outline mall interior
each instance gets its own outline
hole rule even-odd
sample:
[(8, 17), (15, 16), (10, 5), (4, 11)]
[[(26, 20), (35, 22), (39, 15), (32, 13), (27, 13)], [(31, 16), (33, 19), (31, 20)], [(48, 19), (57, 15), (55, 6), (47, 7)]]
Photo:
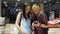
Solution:
[(41, 8), (41, 9), (47, 16), (48, 20), (47, 24), (49, 24), (46, 26), (49, 26), (48, 30), (49, 28), (48, 34), (60, 34), (60, 0), (0, 0), (0, 34), (18, 34), (18, 30), (15, 26), (15, 23), (17, 14), (11, 15), (10, 16), (9, 10), (10, 10), (14, 11), (12, 13), (15, 11), (19, 11), (17, 10), (21, 11), (20, 8), (21, 10), (20, 6), (22, 6), (22, 4), (28, 5), (27, 4), (33, 5), (34, 3), (38, 3)]

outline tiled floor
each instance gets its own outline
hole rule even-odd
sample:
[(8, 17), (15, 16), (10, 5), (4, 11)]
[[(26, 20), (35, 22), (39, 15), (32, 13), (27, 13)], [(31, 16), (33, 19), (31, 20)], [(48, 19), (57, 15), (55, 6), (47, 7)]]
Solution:
[(48, 30), (49, 34), (60, 34), (60, 28), (49, 28), (49, 32)]
[[(18, 32), (14, 24), (6, 24), (6, 26), (0, 26), (0, 34), (17, 34)], [(48, 34), (60, 34), (60, 28), (49, 28)]]
[(6, 24), (6, 26), (0, 26), (0, 34), (17, 34), (18, 32), (14, 24)]

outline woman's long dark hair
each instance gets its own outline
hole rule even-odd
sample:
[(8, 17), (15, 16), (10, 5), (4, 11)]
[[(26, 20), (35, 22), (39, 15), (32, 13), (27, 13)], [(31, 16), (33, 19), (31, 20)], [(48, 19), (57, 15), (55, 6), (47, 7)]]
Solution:
[[(23, 11), (23, 17), (26, 19), (25, 11), (27, 6), (28, 5), (25, 5)], [(31, 17), (30, 16), (30, 12), (32, 11), (29, 11), (28, 15), (27, 13), (27, 18)], [(28, 4), (29, 6), (31, 5), (29, 4)]]

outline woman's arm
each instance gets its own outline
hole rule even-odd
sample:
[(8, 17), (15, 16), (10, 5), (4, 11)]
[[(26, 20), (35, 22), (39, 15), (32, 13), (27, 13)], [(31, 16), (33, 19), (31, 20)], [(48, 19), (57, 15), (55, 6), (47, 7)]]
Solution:
[(44, 24), (39, 23), (39, 22), (38, 20), (36, 24), (33, 22), (32, 25), (33, 29), (35, 26), (38, 26), (44, 28), (48, 28), (48, 26)]
[(20, 27), (19, 25), (21, 17), (21, 12), (19, 12), (17, 16), (15, 24), (16, 26), (19, 31), (19, 32), (23, 33), (23, 32)]
[(43, 15), (42, 19), (44, 24), (41, 24), (41, 27), (44, 28), (48, 28), (47, 24), (48, 20), (48, 19), (45, 13), (43, 13), (42, 17)]
[(44, 24), (41, 24), (40, 27), (44, 28), (48, 28), (48, 26)]
[(21, 31), (21, 30), (19, 26), (20, 21), (21, 17), (20, 19), (21, 15), (21, 13), (18, 13), (15, 24), (17, 28), (19, 31), (20, 33)]

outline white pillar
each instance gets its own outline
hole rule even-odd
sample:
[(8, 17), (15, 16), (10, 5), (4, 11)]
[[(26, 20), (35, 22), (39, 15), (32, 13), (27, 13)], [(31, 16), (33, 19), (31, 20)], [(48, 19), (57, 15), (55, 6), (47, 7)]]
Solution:
[(0, 18), (1, 16), (1, 0), (0, 1)]

